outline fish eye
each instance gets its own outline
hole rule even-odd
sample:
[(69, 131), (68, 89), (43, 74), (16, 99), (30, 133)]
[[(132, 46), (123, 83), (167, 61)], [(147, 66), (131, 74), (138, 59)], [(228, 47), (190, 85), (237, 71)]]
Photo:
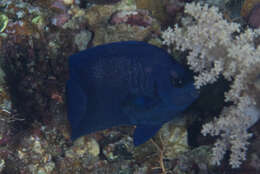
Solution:
[(178, 78), (172, 78), (172, 82), (174, 86), (174, 87), (179, 88), (183, 87), (184, 83), (182, 79)]
[(186, 84), (187, 80), (185, 77), (185, 74), (179, 73), (175, 71), (170, 71), (170, 76), (171, 82), (172, 82), (174, 87), (177, 88), (181, 88)]

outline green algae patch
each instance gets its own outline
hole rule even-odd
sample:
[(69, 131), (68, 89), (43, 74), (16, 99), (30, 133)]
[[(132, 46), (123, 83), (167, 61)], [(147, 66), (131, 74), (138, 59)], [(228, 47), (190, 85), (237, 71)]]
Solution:
[(3, 32), (7, 26), (8, 22), (8, 17), (5, 15), (0, 13), (0, 32)]
[(39, 15), (40, 16), (37, 16), (32, 19), (32, 23), (38, 27), (38, 29), (43, 29), (46, 24), (45, 25), (44, 17)]

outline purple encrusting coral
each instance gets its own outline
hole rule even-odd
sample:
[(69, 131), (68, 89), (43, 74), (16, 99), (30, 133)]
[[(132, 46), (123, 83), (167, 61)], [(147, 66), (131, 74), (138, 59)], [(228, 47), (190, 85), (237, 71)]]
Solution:
[(260, 3), (259, 3), (254, 6), (254, 7), (251, 11), (249, 15), (248, 20), (249, 25), (255, 28), (259, 28), (260, 26)]
[(59, 12), (59, 13), (54, 15), (51, 20), (51, 23), (54, 25), (61, 27), (69, 20), (71, 16), (70, 15), (68, 12), (68, 8), (65, 3), (61, 0), (57, 0), (59, 1), (55, 1), (50, 5), (50, 9), (51, 8), (55, 10), (58, 10)]
[(122, 0), (81, 0), (84, 1), (86, 3), (101, 4), (113, 4), (118, 2)]
[(116, 25), (116, 24), (125, 23), (127, 24), (141, 26), (146, 27), (152, 24), (153, 19), (149, 15), (148, 11), (144, 10), (140, 10), (136, 11), (122, 11), (116, 12), (111, 16), (110, 23)]
[(173, 17), (177, 15), (176, 14), (184, 9), (184, 3), (178, 0), (176, 1), (169, 1), (168, 5), (167, 3), (166, 6), (166, 11), (169, 15)]

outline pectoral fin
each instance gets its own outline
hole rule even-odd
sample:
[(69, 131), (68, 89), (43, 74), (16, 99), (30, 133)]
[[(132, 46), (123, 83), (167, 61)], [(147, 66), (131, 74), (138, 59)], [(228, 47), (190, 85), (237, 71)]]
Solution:
[(162, 125), (137, 125), (136, 130), (135, 128), (133, 139), (134, 137), (134, 145), (137, 146), (144, 143), (154, 136), (159, 129), (160, 129)]
[(133, 114), (146, 112), (150, 109), (157, 105), (159, 103), (159, 99), (155, 97), (145, 96), (138, 96), (133, 94), (129, 94), (126, 98), (122, 103), (122, 107), (123, 111), (124, 112), (128, 114)]

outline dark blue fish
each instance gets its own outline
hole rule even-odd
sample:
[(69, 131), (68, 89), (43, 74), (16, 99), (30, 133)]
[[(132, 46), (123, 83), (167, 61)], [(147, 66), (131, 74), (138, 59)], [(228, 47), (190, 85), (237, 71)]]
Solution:
[(162, 49), (144, 42), (132, 41), (126, 42), (119, 42), (107, 44), (91, 48), (72, 55), (69, 59), (70, 78), (67, 83), (68, 118), (70, 123), (72, 132), (71, 136), (72, 140), (89, 133), (121, 125), (136, 125), (134, 136), (134, 144), (138, 145), (143, 143), (152, 137), (161, 127), (165, 123), (184, 110), (198, 97), (198, 93), (194, 87), (191, 73), (181, 65), (172, 59), (168, 53)]

